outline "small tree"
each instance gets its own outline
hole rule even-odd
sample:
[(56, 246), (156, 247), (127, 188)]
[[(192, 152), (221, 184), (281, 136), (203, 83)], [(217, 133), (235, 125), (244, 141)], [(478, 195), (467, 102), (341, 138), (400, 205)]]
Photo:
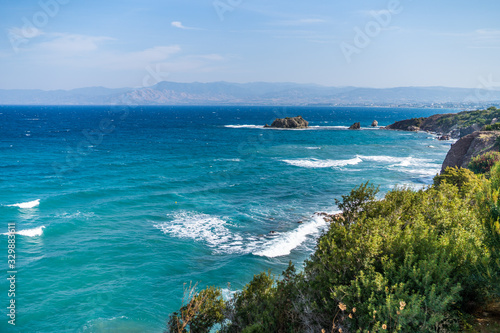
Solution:
[[(190, 286), (184, 288), (183, 305), (178, 312), (171, 313), (168, 323), (168, 332), (173, 333), (183, 333), (187, 332), (196, 333), (208, 333), (214, 325), (223, 321), (224, 317), (224, 313), (226, 305), (222, 297), (222, 293), (219, 288), (209, 287), (197, 293), (196, 292), (196, 283), (193, 287), (190, 283)], [(188, 303), (186, 305), (186, 299), (189, 299)]]

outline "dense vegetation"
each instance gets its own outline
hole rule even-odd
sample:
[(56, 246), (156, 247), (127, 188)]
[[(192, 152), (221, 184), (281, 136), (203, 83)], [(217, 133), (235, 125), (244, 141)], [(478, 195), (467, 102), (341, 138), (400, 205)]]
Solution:
[(315, 253), (306, 262), (302, 271), (298, 273), (292, 263), (278, 278), (269, 273), (260, 273), (230, 300), (223, 300), (220, 290), (212, 287), (190, 295), (182, 308), (171, 315), (168, 324), (168, 332), (207, 332), (214, 330), (225, 332), (430, 332), (463, 331), (467, 329), (471, 311), (488, 301), (500, 298), (500, 164), (496, 163), (490, 170), (489, 179), (467, 169), (449, 168), (441, 175), (436, 176), (433, 186), (417, 191), (403, 187), (389, 192), (380, 200), (376, 200), (378, 189), (367, 183), (356, 188), (336, 203), (343, 214), (333, 217), (330, 226), (318, 240)]
[(464, 111), (456, 114), (452, 114), (446, 115), (436, 120), (436, 124), (442, 127), (446, 127), (450, 128), (455, 125), (460, 128), (464, 128), (476, 124), (481, 127), (486, 125), (490, 125), (494, 119), (500, 119), (500, 110), (493, 106), (485, 110), (468, 111)]

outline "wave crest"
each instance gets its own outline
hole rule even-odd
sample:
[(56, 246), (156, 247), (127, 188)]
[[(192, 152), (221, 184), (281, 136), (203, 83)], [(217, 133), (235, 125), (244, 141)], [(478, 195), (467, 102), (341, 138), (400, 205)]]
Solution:
[(32, 201), (28, 202), (20, 203), (9, 205), (6, 206), (10, 207), (16, 207), (24, 209), (28, 209), (36, 207), (40, 204), (40, 199), (39, 199)]
[(154, 226), (169, 236), (180, 238), (189, 239), (204, 243), (215, 251), (230, 254), (252, 254), (258, 256), (263, 256), (271, 258), (288, 255), (293, 250), (301, 245), (312, 235), (317, 235), (327, 224), (321, 216), (315, 216), (309, 221), (292, 230), (263, 237), (253, 237), (243, 236), (236, 232), (232, 232), (228, 227), (230, 226), (227, 222), (218, 217), (198, 213), (188, 212), (183, 212), (175, 215), (172, 221), (160, 224)]
[[(40, 226), (40, 227), (29, 229), (28, 229), (17, 231), (13, 234), (15, 234), (23, 236), (32, 237), (41, 236), (43, 233), (43, 228), (44, 230), (45, 226)], [(1, 235), (8, 235), (11, 233), (4, 233)]]
[(347, 160), (321, 160), (313, 158), (308, 159), (286, 160), (281, 160), (284, 162), (291, 165), (299, 167), (314, 168), (319, 168), (340, 167), (350, 165), (355, 165), (362, 162), (362, 158), (357, 157)]

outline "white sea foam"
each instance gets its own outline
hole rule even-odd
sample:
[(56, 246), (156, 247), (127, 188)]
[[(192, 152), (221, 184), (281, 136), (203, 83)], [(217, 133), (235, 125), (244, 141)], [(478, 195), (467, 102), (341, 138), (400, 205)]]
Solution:
[(307, 128), (312, 129), (347, 129), (350, 127), (346, 126), (310, 126)]
[(6, 206), (12, 207), (16, 207), (24, 209), (28, 209), (33, 208), (38, 206), (40, 202), (40, 199), (39, 199), (32, 201), (28, 202), (20, 203), (9, 205)]
[[(27, 229), (18, 231), (15, 232), (15, 234), (23, 236), (32, 237), (40, 236), (43, 234), (43, 230), (45, 227), (46, 226), (43, 226), (35, 228), (31, 229)], [(11, 233), (4, 233), (1, 235), (8, 235)]]
[[(174, 237), (192, 239), (196, 241), (203, 242), (213, 248), (227, 249), (231, 246), (235, 252), (241, 249), (241, 245), (233, 243), (244, 240), (241, 236), (233, 233), (227, 228), (227, 222), (218, 217), (211, 216), (206, 214), (187, 212), (182, 212), (175, 215), (172, 221), (156, 225), (156, 227), (164, 232), (164, 233)], [(234, 245), (230, 246), (232, 242)]]
[(434, 176), (440, 172), (440, 166), (436, 167), (436, 166), (433, 168), (422, 168), (398, 169), (393, 169), (391, 170), (403, 172), (410, 174), (413, 174), (421, 176)]
[(217, 161), (223, 161), (234, 162), (238, 162), (242, 161), (238, 158), (236, 158), (230, 159), (221, 158), (219, 159), (214, 160)]
[(291, 165), (299, 167), (312, 168), (319, 168), (340, 167), (350, 165), (355, 165), (363, 161), (360, 157), (356, 157), (348, 160), (323, 160), (312, 158), (308, 159), (286, 160), (281, 160), (284, 162)]
[(429, 159), (410, 157), (403, 157), (383, 156), (385, 155), (379, 156), (368, 156), (358, 155), (356, 156), (360, 158), (364, 161), (368, 161), (386, 163), (398, 164), (400, 166), (405, 166), (414, 165), (431, 162), (433, 160)]
[[(281, 161), (297, 167), (312, 168), (337, 168), (352, 165), (356, 165), (365, 162), (370, 162), (379, 164), (383, 167), (393, 171), (423, 176), (429, 176), (434, 175), (439, 171), (440, 167), (431, 159), (411, 157), (398, 157), (382, 155), (378, 156), (370, 156), (358, 155), (354, 158), (346, 160), (332, 160), (328, 159), (324, 160), (312, 158), (306, 159), (284, 160)], [(354, 170), (348, 169), (348, 171), (363, 171), (361, 170)]]
[(320, 147), (305, 147), (305, 149), (312, 150), (318, 150), (322, 148)]
[[(315, 130), (342, 129), (347, 129), (350, 127), (346, 126), (321, 126), (315, 125), (313, 126), (308, 126), (310, 127), (299, 129), (302, 130)], [(236, 129), (240, 128), (261, 129), (265, 128), (264, 125), (259, 125), (243, 124), (241, 125), (226, 125), (223, 127), (230, 128), (236, 128)], [(266, 127), (268, 128), (265, 129), (284, 130), (288, 130), (290, 129), (286, 128)], [(366, 128), (361, 128), (364, 129)]]
[(233, 298), (234, 294), (238, 292), (238, 290), (231, 290), (228, 288), (221, 288), (221, 291), (223, 299), (227, 301), (231, 300)]
[(264, 125), (252, 125), (247, 124), (243, 125), (225, 125), (226, 128), (264, 128)]
[(243, 236), (236, 232), (231, 231), (229, 223), (218, 217), (212, 216), (205, 214), (190, 212), (184, 212), (175, 214), (172, 221), (156, 225), (154, 226), (169, 236), (180, 238), (191, 239), (205, 244), (216, 252), (220, 252), (230, 254), (246, 254), (251, 253), (258, 256), (275, 257), (287, 255), (294, 249), (301, 245), (311, 236), (317, 235), (327, 224), (321, 216), (316, 215), (309, 221), (288, 232), (270, 234), (264, 237)]
[(284, 256), (290, 254), (292, 250), (303, 244), (307, 240), (308, 236), (318, 234), (327, 224), (321, 216), (314, 216), (312, 220), (299, 226), (299, 227), (291, 231), (283, 233), (277, 237), (263, 245), (262, 248), (256, 251), (251, 253), (258, 256), (272, 257), (270, 258)]

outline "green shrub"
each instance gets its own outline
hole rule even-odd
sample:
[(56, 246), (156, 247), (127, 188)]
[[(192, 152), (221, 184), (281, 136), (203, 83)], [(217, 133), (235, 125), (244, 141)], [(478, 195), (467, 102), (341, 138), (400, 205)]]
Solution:
[(477, 175), (470, 170), (465, 168), (453, 167), (447, 167), (443, 173), (438, 175), (434, 177), (434, 186), (439, 187), (442, 183), (451, 184), (457, 186), (461, 194), (474, 193), (474, 190), (477, 189), (481, 182)]
[(500, 298), (500, 163), (496, 163), (492, 168), (490, 182), (486, 182), (478, 195), (478, 205), (482, 218), (485, 237), (484, 243), (490, 255), (483, 260), (482, 273), (483, 277), (490, 286), (486, 292), (492, 297)]
[(500, 152), (491, 151), (477, 156), (472, 159), (468, 166), (468, 168), (476, 174), (488, 174), (492, 166), (496, 163), (500, 161)]
[(499, 122), (489, 125), (484, 126), (483, 130), (486, 131), (496, 131), (500, 130), (500, 122)]
[[(334, 313), (340, 302), (351, 308), (357, 308), (355, 315), (341, 317), (347, 327), (373, 331), (379, 330), (385, 324), (391, 331), (414, 332), (434, 332), (437, 327), (454, 329), (458, 320), (452, 312), (461, 307), (461, 299), (477, 300), (482, 281), (475, 276), (475, 268), (481, 257), (481, 225), (468, 202), (462, 199), (455, 186), (444, 183), (439, 188), (415, 192), (408, 189), (398, 189), (387, 194), (384, 200), (371, 203), (368, 210), (358, 213), (355, 223), (347, 224), (340, 221), (334, 221), (328, 231), (318, 241), (316, 252), (306, 264), (305, 277), (310, 284), (310, 293), (315, 294), (316, 310), (321, 313)], [(403, 311), (399, 310), (398, 302), (405, 302), (408, 307)], [(343, 211), (349, 215), (353, 212)]]

